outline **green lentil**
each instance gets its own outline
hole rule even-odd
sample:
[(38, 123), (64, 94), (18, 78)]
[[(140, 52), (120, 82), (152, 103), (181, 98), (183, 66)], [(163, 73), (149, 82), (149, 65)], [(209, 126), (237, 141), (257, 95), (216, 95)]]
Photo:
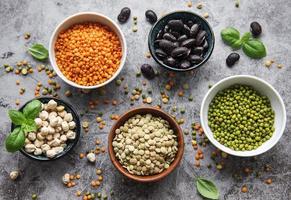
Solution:
[(214, 138), (223, 145), (237, 151), (247, 151), (256, 149), (272, 137), (274, 130), (274, 112), (272, 109), (269, 99), (265, 96), (261, 95), (251, 87), (243, 85), (235, 85), (218, 93), (214, 98), (210, 104), (208, 114), (208, 124), (214, 134)]

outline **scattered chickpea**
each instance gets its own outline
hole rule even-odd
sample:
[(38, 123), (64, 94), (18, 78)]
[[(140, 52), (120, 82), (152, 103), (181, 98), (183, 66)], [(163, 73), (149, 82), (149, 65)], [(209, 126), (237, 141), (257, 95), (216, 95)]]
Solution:
[(208, 18), (209, 16), (209, 14), (208, 13), (204, 13), (203, 16), (204, 18)]
[(97, 175), (101, 175), (102, 174), (102, 170), (100, 169), (96, 169), (96, 173)]
[(192, 3), (193, 2), (189, 1), (188, 0), (187, 5), (189, 8), (192, 7)]
[(246, 193), (248, 192), (248, 189), (246, 185), (243, 185), (241, 189), (241, 192)]
[(77, 197), (81, 196), (81, 191), (77, 191), (76, 194), (76, 196), (79, 196)]
[(269, 178), (265, 180), (265, 183), (268, 184), (272, 184), (272, 180), (273, 179)]
[(198, 9), (202, 9), (203, 5), (201, 2), (199, 3), (197, 3), (196, 8)]

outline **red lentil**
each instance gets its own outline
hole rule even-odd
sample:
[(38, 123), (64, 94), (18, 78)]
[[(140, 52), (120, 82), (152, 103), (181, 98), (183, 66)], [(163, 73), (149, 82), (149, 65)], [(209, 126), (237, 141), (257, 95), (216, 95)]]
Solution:
[(77, 24), (62, 32), (59, 35), (55, 45), (56, 59), (57, 64), (62, 72), (68, 79), (81, 85), (90, 86), (102, 83), (112, 77), (117, 70), (119, 66), (122, 55), (122, 48), (118, 36), (111, 30), (107, 27), (96, 23), (86, 23), (84, 24)]

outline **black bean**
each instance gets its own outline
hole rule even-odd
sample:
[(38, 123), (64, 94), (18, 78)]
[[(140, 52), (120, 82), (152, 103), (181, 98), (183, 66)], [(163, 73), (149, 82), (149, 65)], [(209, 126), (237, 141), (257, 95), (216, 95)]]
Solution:
[(199, 46), (204, 42), (206, 34), (206, 31), (202, 30), (200, 30), (197, 35), (196, 38), (196, 45)]
[(198, 24), (194, 24), (190, 29), (190, 37), (191, 37), (195, 38), (199, 30), (199, 25)]
[(189, 48), (193, 47), (196, 41), (195, 39), (188, 39), (184, 41), (181, 43), (182, 48), (183, 47), (185, 47)]
[(164, 33), (163, 30), (160, 30), (157, 35), (156, 38), (157, 39), (162, 39)]
[(253, 35), (253, 36), (257, 37), (262, 33), (262, 29), (260, 24), (257, 22), (252, 22), (250, 25), (250, 30)]
[(190, 49), (189, 49), (185, 47), (179, 47), (175, 48), (171, 53), (171, 56), (174, 58), (183, 58), (187, 57), (190, 53)]
[(208, 45), (209, 47), (207, 40), (205, 40), (203, 44), (204, 45), (202, 45), (205, 50), (208, 49)]
[(169, 66), (174, 67), (176, 64), (176, 60), (174, 58), (170, 57), (167, 58), (163, 60), (164, 64), (165, 64)]
[(154, 41), (154, 46), (157, 47), (159, 46), (159, 41), (160, 43), (161, 39), (158, 39)]
[(178, 42), (182, 42), (188, 39), (187, 35), (184, 35), (180, 36), (177, 40)]
[(237, 53), (231, 53), (231, 55), (230, 53), (226, 59), (226, 63), (228, 67), (232, 67), (240, 58), (240, 55)]
[(157, 17), (156, 13), (152, 10), (147, 10), (145, 13), (145, 14), (147, 21), (151, 23), (152, 24), (153, 24), (157, 21)]
[(192, 49), (192, 53), (196, 55), (201, 55), (203, 53), (204, 49), (203, 47), (196, 47)]
[(143, 64), (141, 67), (141, 71), (144, 76), (148, 79), (153, 79), (155, 77), (155, 73), (154, 70), (151, 65), (147, 64)]
[(170, 29), (168, 25), (165, 26), (163, 31), (166, 33), (167, 32), (169, 32), (169, 28)]
[(202, 62), (203, 58), (201, 56), (195, 55), (190, 55), (189, 57), (189, 61), (194, 64), (198, 64), (198, 63)]
[(183, 30), (184, 24), (182, 21), (183, 20), (171, 20), (168, 22), (168, 26), (174, 31), (176, 31), (181, 32), (179, 31)]
[(181, 34), (175, 31), (173, 31), (169, 32), (177, 38), (179, 38)]
[(190, 34), (190, 29), (185, 23), (184, 25), (184, 32), (188, 37)]
[(163, 58), (167, 57), (167, 54), (161, 49), (156, 49), (155, 54), (156, 52), (156, 54), (159, 58)]
[(185, 69), (191, 67), (191, 63), (187, 60), (183, 60), (180, 64), (180, 68)]
[(164, 39), (174, 42), (176, 41), (176, 37), (170, 33), (165, 33), (163, 36)]
[(188, 27), (190, 27), (191, 28), (194, 24), (195, 23), (191, 20), (190, 19), (187, 23)]
[(172, 50), (176, 48), (178, 46), (172, 42), (168, 40), (162, 39), (159, 43), (159, 47), (167, 53), (168, 53), (168, 54), (172, 52)]
[(126, 7), (125, 7), (121, 9), (120, 13), (117, 18), (120, 23), (124, 23), (129, 19), (131, 12), (130, 8)]

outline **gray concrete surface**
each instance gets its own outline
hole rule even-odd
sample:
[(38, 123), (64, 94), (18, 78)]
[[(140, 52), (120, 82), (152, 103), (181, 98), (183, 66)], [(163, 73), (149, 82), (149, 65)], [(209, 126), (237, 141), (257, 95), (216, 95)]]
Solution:
[[(145, 20), (144, 13), (146, 9), (154, 9), (159, 15), (176, 10), (190, 10), (201, 14), (209, 12), (209, 22), (213, 27), (216, 38), (215, 49), (211, 58), (195, 75), (177, 75), (175, 88), (170, 92), (171, 96), (170, 103), (162, 108), (168, 112), (173, 105), (188, 107), (184, 116), (186, 123), (182, 125), (183, 129), (190, 129), (191, 123), (199, 120), (199, 110), (202, 99), (208, 89), (208, 85), (228, 76), (238, 74), (249, 74), (258, 76), (269, 82), (277, 89), (284, 99), (289, 120), (291, 108), (291, 89), (290, 85), (291, 73), (291, 42), (290, 38), (291, 26), (291, 1), (285, 0), (263, 0), (241, 1), (240, 8), (235, 8), (233, 0), (203, 0), (204, 8), (200, 10), (186, 7), (187, 1), (175, 0), (136, 1), (132, 0), (119, 1), (107, 0), (88, 0), (84, 1), (70, 0), (59, 1), (55, 0), (46, 1), (42, 0), (0, 0), (0, 54), (10, 51), (15, 54), (7, 59), (0, 59), (1, 66), (5, 63), (14, 64), (18, 61), (24, 59), (31, 61), (33, 65), (38, 64), (25, 51), (28, 46), (37, 41), (48, 46), (50, 36), (57, 24), (67, 16), (82, 11), (90, 11), (101, 12), (115, 20), (120, 9), (125, 6), (129, 6), (132, 10), (132, 16), (138, 16), (138, 32), (134, 34), (131, 30), (132, 21), (121, 26), (128, 42), (128, 56), (126, 64), (121, 74), (131, 89), (136, 86), (153, 89), (154, 105), (160, 102), (160, 90), (169, 79), (164, 71), (151, 59), (147, 59), (144, 55), (147, 51), (147, 35), (151, 27)], [(216, 165), (210, 158), (210, 154), (214, 147), (209, 145), (204, 149), (206, 158), (201, 162), (202, 168), (194, 168), (194, 150), (192, 149), (190, 136), (185, 137), (186, 148), (182, 163), (176, 171), (160, 182), (151, 184), (138, 184), (127, 179), (117, 172), (111, 163), (107, 154), (100, 155), (95, 166), (90, 165), (84, 160), (78, 160), (78, 154), (94, 147), (95, 138), (100, 138), (103, 145), (107, 146), (107, 134), (113, 122), (109, 118), (110, 113), (120, 114), (130, 108), (128, 98), (123, 93), (122, 87), (118, 87), (113, 83), (105, 87), (107, 94), (101, 98), (97, 90), (87, 95), (77, 95), (77, 90), (73, 89), (57, 78), (62, 85), (60, 96), (80, 111), (84, 111), (89, 99), (116, 99), (122, 102), (119, 106), (101, 105), (87, 113), (82, 119), (91, 121), (90, 130), (88, 134), (83, 133), (79, 144), (70, 155), (55, 162), (43, 163), (31, 161), (19, 153), (11, 154), (6, 152), (4, 146), (4, 140), (9, 131), (10, 123), (7, 114), (7, 109), (16, 108), (14, 99), (19, 98), (22, 104), (34, 97), (34, 88), (38, 79), (46, 83), (47, 77), (42, 73), (35, 73), (26, 77), (19, 77), (13, 74), (7, 74), (1, 68), (0, 78), (0, 200), (22, 200), (31, 199), (31, 194), (36, 192), (41, 200), (78, 199), (75, 195), (76, 190), (108, 192), (113, 189), (114, 195), (108, 199), (122, 199), (176, 200), (203, 199), (196, 193), (195, 177), (202, 176), (215, 181), (221, 193), (220, 199), (286, 200), (291, 199), (291, 166), (290, 123), (288, 122), (284, 135), (275, 147), (255, 160), (246, 158), (231, 157), (225, 160), (225, 168), (219, 172), (215, 168), (207, 169), (206, 164)], [(263, 28), (263, 34), (261, 38), (269, 50), (266, 59), (273, 59), (284, 66), (279, 70), (275, 65), (269, 69), (263, 66), (264, 59), (260, 60), (251, 60), (240, 51), (241, 59), (238, 64), (231, 69), (226, 67), (225, 58), (232, 50), (223, 44), (219, 34), (221, 29), (227, 26), (234, 26), (243, 32), (248, 31), (250, 22), (259, 21)], [(163, 74), (145, 86), (141, 86), (143, 78), (136, 78), (135, 74), (142, 63), (150, 63)], [(83, 176), (76, 187), (68, 189), (63, 186), (61, 180), (62, 175), (67, 172), (71, 173), (78, 172)], [(104, 170), (104, 181), (99, 189), (91, 190), (89, 183), (95, 176), (94, 169), (101, 166)], [(106, 129), (99, 130), (95, 121), (95, 117), (99, 111), (104, 111), (107, 122)], [(14, 169), (20, 169), (22, 173), (20, 179), (14, 182), (9, 179), (9, 172)], [(184, 98), (179, 98), (177, 92), (185, 82), (191, 86)], [(257, 178), (254, 173), (247, 177), (241, 170), (245, 167), (249, 167), (262, 172)], [(64, 91), (68, 89), (72, 90), (76, 94), (71, 98), (64, 97)], [(266, 172), (262, 170), (266, 163), (272, 166), (272, 172)], [(28, 90), (25, 94), (19, 97), (18, 90), (21, 86)], [(30, 32), (32, 36), (30, 40), (24, 40), (22, 35), (26, 32)], [(245, 184), (249, 189), (249, 193), (241, 193), (241, 187)], [(242, 180), (237, 180), (232, 176), (236, 172), (242, 175)], [(189, 93), (195, 97), (193, 103), (186, 100)], [(268, 185), (263, 182), (268, 178), (272, 178), (274, 184)], [(20, 87), (14, 84), (18, 78), (22, 82)], [(198, 1), (192, 1), (193, 5)]]

